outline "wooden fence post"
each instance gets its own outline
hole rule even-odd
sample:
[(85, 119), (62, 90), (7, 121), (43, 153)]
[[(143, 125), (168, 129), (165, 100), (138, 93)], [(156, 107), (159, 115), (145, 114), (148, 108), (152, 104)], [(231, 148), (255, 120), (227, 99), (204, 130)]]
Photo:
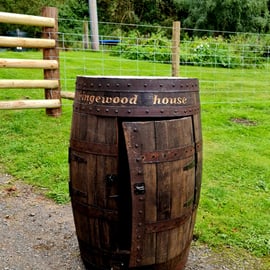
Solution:
[(88, 23), (89, 22), (85, 21), (83, 23), (83, 49), (88, 49), (89, 47), (89, 34), (88, 27), (89, 29)]
[[(58, 12), (57, 8), (51, 7), (44, 7), (42, 11), (42, 16), (47, 17), (54, 18), (55, 20), (55, 25), (52, 27), (44, 27), (42, 37), (48, 39), (54, 39), (56, 42), (55, 47), (51, 48), (47, 48), (43, 49), (43, 59), (46, 60), (56, 60), (58, 63), (58, 68), (56, 69), (44, 69), (44, 79), (51, 80), (58, 80), (58, 84), (57, 88), (49, 88), (45, 89), (45, 98), (48, 99), (57, 99), (61, 100), (61, 87), (60, 83), (59, 62), (59, 51), (57, 47), (58, 47)], [(60, 116), (62, 112), (62, 106), (58, 107), (60, 108), (46, 108), (46, 111), (47, 115), (54, 116)]]
[(173, 22), (173, 28), (172, 47), (172, 76), (174, 77), (178, 77), (179, 75), (180, 56), (180, 26), (181, 28), (179, 20), (175, 22)]

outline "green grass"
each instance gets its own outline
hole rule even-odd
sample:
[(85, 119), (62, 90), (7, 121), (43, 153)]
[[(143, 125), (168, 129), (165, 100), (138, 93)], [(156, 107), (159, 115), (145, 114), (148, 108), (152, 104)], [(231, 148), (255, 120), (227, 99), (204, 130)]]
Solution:
[[(269, 69), (250, 69), (246, 70), (236, 69), (222, 69), (180, 66), (181, 76), (199, 78), (200, 83), (202, 110), (202, 125), (204, 145), (203, 178), (201, 197), (196, 226), (195, 233), (201, 242), (217, 248), (226, 247), (242, 248), (259, 257), (265, 257), (265, 270), (270, 267), (269, 257), (270, 247), (270, 190), (270, 96)], [(0, 162), (8, 173), (29, 183), (44, 188), (48, 196), (60, 203), (68, 202), (68, 151), (72, 110), (72, 101), (63, 100), (63, 115), (59, 118), (51, 118), (46, 116), (44, 110), (0, 111), (0, 139), (1, 143), (0, 152)], [(156, 76), (170, 76), (171, 70), (171, 65), (132, 61), (109, 56), (105, 53), (75, 52), (61, 52), (61, 63), (62, 85), (63, 89), (74, 91), (76, 75), (133, 75)], [(0, 89), (0, 100), (19, 98), (43, 98), (43, 90), (4, 90)], [(38, 71), (1, 69), (0, 78), (42, 78), (42, 73)], [(6, 52), (1, 57), (28, 57), (38, 58), (41, 54), (37, 52), (20, 53)]]
[[(217, 117), (205, 112), (204, 111), (203, 116), (204, 150), (204, 170), (201, 206), (197, 224), (197, 232), (201, 241), (208, 242), (210, 238), (212, 245), (216, 246), (222, 243), (225, 245), (240, 246), (250, 251), (259, 256), (265, 255), (269, 255), (270, 245), (269, 211), (270, 207), (269, 187), (270, 171), (270, 155), (269, 140), (270, 128), (269, 124), (270, 118), (270, 112), (267, 105), (263, 111), (263, 106), (261, 104), (252, 106), (248, 105), (222, 106), (222, 108), (217, 106), (212, 106), (218, 113)], [(247, 122), (239, 123), (239, 119), (252, 121), (249, 126)], [(238, 118), (237, 122), (231, 121)]]

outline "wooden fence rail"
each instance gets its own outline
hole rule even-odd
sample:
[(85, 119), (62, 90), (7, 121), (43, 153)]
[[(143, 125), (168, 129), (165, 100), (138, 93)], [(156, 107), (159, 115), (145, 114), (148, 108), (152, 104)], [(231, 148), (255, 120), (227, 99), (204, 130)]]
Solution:
[(57, 108), (61, 106), (61, 104), (60, 100), (56, 99), (50, 99), (52, 100), (46, 99), (48, 100), (27, 100), (7, 101), (1, 101), (1, 109), (9, 110), (20, 109), (36, 109), (45, 108), (49, 109), (50, 108), (52, 109)]
[(55, 40), (42, 39), (30, 38), (10, 37), (0, 37), (0, 41), (1, 47), (13, 47), (36, 48), (54, 48), (56, 43)]
[(0, 80), (0, 89), (7, 88), (42, 88), (49, 89), (57, 88), (58, 86), (58, 81), (56, 80)]
[(45, 100), (29, 100), (7, 101), (0, 101), (0, 109), (23, 109), (46, 108), (47, 115), (56, 116), (60, 116), (62, 111), (61, 104), (61, 91), (60, 84), (59, 61), (59, 53), (57, 49), (58, 31), (58, 12), (56, 8), (50, 7), (45, 7), (42, 11), (42, 16), (33, 16), (29, 15), (0, 12), (0, 23), (17, 24), (29, 25), (42, 27), (42, 38), (9, 37), (4, 36), (0, 36), (0, 47), (9, 47), (13, 48), (19, 47), (41, 49), (43, 50), (43, 59), (39, 60), (25, 59), (14, 59), (0, 58), (0, 68), (22, 68), (31, 69), (35, 68), (44, 70), (44, 80), (16, 80), (11, 78), (6, 80), (0, 79), (0, 90), (4, 88), (11, 90), (15, 88), (31, 88), (29, 89), (38, 88), (45, 89)]
[(0, 12), (0, 22), (4, 23), (13, 24), (17, 24), (28, 25), (44, 27), (51, 27), (53, 28), (55, 26), (56, 22), (55, 18), (49, 18), (41, 16), (36, 16), (21, 14), (17, 14), (4, 12)]
[(22, 61), (21, 59), (8, 59), (0, 58), (0, 68), (31, 68), (50, 69), (58, 69), (58, 61), (54, 60), (28, 60), (26, 59)]

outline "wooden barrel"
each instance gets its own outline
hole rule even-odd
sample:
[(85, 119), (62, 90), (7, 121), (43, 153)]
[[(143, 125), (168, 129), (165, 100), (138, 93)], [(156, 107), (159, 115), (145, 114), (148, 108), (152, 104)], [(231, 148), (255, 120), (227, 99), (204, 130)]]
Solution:
[(75, 224), (82, 260), (89, 269), (151, 269), (160, 270), (183, 269), (187, 259), (192, 238), (200, 192), (202, 165), (202, 142), (200, 112), (199, 88), (197, 79), (157, 77), (103, 77), (79, 76), (77, 79), (72, 122), (69, 157), (70, 169), (70, 193)]

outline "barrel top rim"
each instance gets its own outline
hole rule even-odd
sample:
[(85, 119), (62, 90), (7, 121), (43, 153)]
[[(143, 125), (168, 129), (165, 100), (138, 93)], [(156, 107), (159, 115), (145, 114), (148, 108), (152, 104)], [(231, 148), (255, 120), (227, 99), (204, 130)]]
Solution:
[(199, 78), (181, 77), (163, 76), (106, 76), (88, 75), (78, 75), (77, 78), (82, 78), (105, 79), (143, 79), (141, 80), (145, 79), (149, 80), (153, 79), (168, 80), (183, 80), (181, 79), (190, 80), (196, 80)]

